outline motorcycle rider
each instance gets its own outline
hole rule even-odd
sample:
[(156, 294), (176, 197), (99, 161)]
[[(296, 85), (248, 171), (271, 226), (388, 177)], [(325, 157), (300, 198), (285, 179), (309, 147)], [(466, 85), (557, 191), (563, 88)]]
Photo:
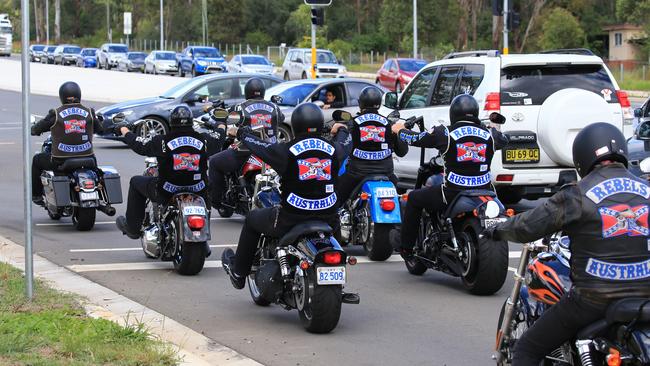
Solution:
[(582, 179), (577, 183), (566, 185), (541, 206), (511, 218), (507, 221), (485, 231), (483, 235), (494, 239), (521, 242), (530, 242), (561, 230), (570, 237), (572, 288), (524, 333), (515, 346), (513, 366), (538, 365), (550, 352), (573, 338), (579, 330), (596, 321), (605, 317), (607, 305), (615, 300), (627, 297), (650, 297), (650, 263), (648, 214), (650, 193), (650, 188), (644, 180), (636, 177), (627, 170), (627, 142), (621, 131), (613, 125), (605, 123), (593, 123), (579, 132), (573, 143), (573, 162)]
[(492, 189), (490, 174), (490, 166), (494, 151), (502, 148), (508, 141), (506, 137), (495, 129), (488, 129), (484, 127), (478, 117), (480, 107), (474, 97), (468, 94), (462, 94), (455, 97), (450, 104), (450, 127), (439, 125), (433, 128), (431, 133), (423, 132), (417, 133), (404, 128), (404, 122), (393, 124), (392, 131), (398, 135), (399, 139), (412, 146), (435, 148), (441, 153), (445, 163), (445, 177), (443, 185), (425, 187), (409, 192), (401, 229), (401, 236), (392, 239), (398, 243), (401, 256), (407, 259), (411, 258), (417, 235), (422, 210), (427, 209), (434, 215), (447, 204), (451, 203), (460, 191), (472, 189)]
[(360, 112), (350, 124), (350, 133), (353, 144), (353, 151), (349, 159), (345, 174), (339, 178), (339, 198), (341, 203), (345, 203), (354, 189), (369, 175), (386, 175), (396, 186), (398, 179), (393, 173), (394, 166), (392, 156), (393, 150), (398, 157), (404, 156), (408, 151), (408, 145), (391, 132), (391, 128), (393, 124), (386, 118), (378, 113), (381, 103), (382, 94), (377, 87), (369, 86), (363, 89), (359, 97), (359, 104)]
[(62, 84), (59, 89), (59, 96), (62, 105), (55, 109), (51, 109), (46, 116), (31, 127), (31, 136), (38, 136), (47, 131), (51, 131), (52, 147), (50, 152), (42, 152), (34, 155), (32, 165), (32, 202), (38, 205), (43, 205), (43, 187), (40, 176), (43, 170), (54, 170), (68, 158), (86, 157), (90, 156), (94, 157), (92, 140), (94, 133), (103, 133), (104, 129), (103, 125), (96, 115), (94, 109), (81, 105), (81, 89), (77, 83), (69, 81)]
[(320, 138), (324, 125), (324, 117), (319, 107), (312, 103), (306, 103), (297, 107), (292, 113), (291, 122), (296, 137), (290, 141), (282, 143), (271, 143), (263, 141), (250, 133), (250, 127), (239, 128), (238, 138), (257, 156), (272, 167), (281, 177), (280, 189), (282, 201), (280, 206), (253, 210), (248, 213), (240, 235), (236, 255), (231, 248), (222, 253), (222, 264), (234, 287), (238, 289), (242, 289), (253, 262), (259, 239), (262, 233), (274, 237), (281, 237), (298, 223), (315, 219), (325, 221), (336, 230), (338, 225), (336, 184), (339, 166), (351, 151), (351, 141), (346, 125), (339, 123), (334, 124), (331, 131), (335, 136), (332, 142)]
[(196, 132), (193, 128), (192, 114), (189, 108), (183, 104), (173, 109), (170, 116), (170, 132), (165, 135), (157, 135), (149, 139), (144, 139), (138, 136), (123, 125), (118, 124), (114, 127), (116, 135), (124, 137), (124, 142), (136, 153), (143, 156), (156, 157), (158, 162), (158, 177), (136, 175), (131, 178), (129, 188), (126, 216), (119, 216), (116, 220), (116, 224), (122, 233), (132, 239), (139, 239), (141, 235), (141, 228), (144, 218), (147, 199), (160, 203), (166, 202), (175, 194), (179, 192), (191, 192), (201, 195), (205, 200), (207, 195), (207, 162), (211, 152), (216, 152), (221, 146), (225, 137), (223, 125), (218, 127), (215, 134)]
[[(242, 126), (248, 126), (255, 127), (260, 125), (264, 126), (268, 142), (272, 143), (276, 142), (277, 136), (277, 129), (278, 123), (284, 122), (284, 116), (278, 107), (273, 103), (264, 100), (265, 88), (264, 82), (259, 78), (252, 78), (245, 83), (244, 91), (246, 100), (233, 109), (240, 113), (243, 121)], [(247, 161), (251, 154), (249, 151), (240, 151), (233, 148), (228, 148), (209, 158), (209, 175), (211, 187), (210, 191), (212, 206), (216, 208), (220, 207), (226, 187), (225, 175), (238, 169)], [(228, 130), (228, 134), (235, 136), (237, 129), (233, 127)]]

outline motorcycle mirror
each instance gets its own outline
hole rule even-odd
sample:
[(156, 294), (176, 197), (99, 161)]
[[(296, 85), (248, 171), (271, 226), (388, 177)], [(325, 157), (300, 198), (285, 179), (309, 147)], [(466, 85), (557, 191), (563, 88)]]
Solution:
[(393, 92), (389, 92), (384, 94), (384, 101), (383, 105), (388, 108), (391, 109), (397, 109), (398, 105), (398, 97), (397, 93)]
[(273, 103), (278, 104), (282, 103), (283, 99), (281, 96), (277, 95), (273, 95), (272, 97), (271, 95), (270, 101)]
[(387, 116), (387, 119), (393, 123), (395, 123), (399, 121), (400, 117), (400, 113), (396, 110), (392, 112)]
[(502, 115), (496, 112), (492, 112), (489, 116), (490, 123), (491, 122), (497, 124), (503, 124), (506, 122), (506, 118)]
[(112, 120), (114, 124), (118, 124), (124, 122), (126, 117), (124, 114), (125, 113), (119, 112), (121, 113), (118, 113), (112, 117)]
[(216, 108), (211, 111), (212, 118), (213, 117), (215, 120), (220, 121), (224, 121), (228, 118), (229, 114), (227, 110), (222, 108)]
[(640, 162), (640, 170), (644, 173), (650, 173), (650, 158), (646, 158)]
[(345, 122), (349, 121), (353, 118), (352, 117), (351, 113), (343, 110), (335, 110), (332, 115), (333, 120), (338, 121), (345, 121)]
[(500, 208), (498, 204), (494, 201), (487, 201), (486, 204), (485, 210), (485, 214), (487, 218), (497, 218), (500, 212)]

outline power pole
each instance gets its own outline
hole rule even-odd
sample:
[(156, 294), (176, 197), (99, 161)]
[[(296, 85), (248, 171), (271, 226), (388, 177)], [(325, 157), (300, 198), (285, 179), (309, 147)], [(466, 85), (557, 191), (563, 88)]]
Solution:
[(202, 15), (203, 35), (203, 45), (207, 45), (208, 39), (208, 31), (207, 26), (208, 28), (207, 7), (207, 0), (202, 0)]
[(60, 36), (61, 38), (60, 29), (61, 31), (60, 24), (60, 0), (55, 0), (55, 41), (56, 43), (60, 43)]
[(418, 48), (417, 27), (417, 0), (413, 0), (413, 56), (414, 58), (418, 58)]
[(46, 44), (49, 45), (49, 0), (45, 0), (45, 10), (46, 28)]
[(107, 37), (109, 42), (112, 42), (112, 34), (110, 24), (110, 0), (106, 0), (106, 10), (107, 30)]
[(163, 50), (164, 50), (164, 46), (163, 19), (163, 0), (160, 0), (160, 49)]
[(508, 43), (509, 43), (508, 36), (508, 17), (509, 13), (508, 9), (508, 0), (504, 0), (503, 11), (503, 54), (505, 55), (509, 54), (509, 50)]

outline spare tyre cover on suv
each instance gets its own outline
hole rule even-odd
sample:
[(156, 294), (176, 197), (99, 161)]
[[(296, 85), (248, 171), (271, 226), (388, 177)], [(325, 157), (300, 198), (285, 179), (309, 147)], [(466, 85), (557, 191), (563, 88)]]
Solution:
[(622, 120), (616, 119), (609, 104), (599, 95), (590, 91), (574, 88), (570, 88), (557, 91), (547, 98), (540, 108), (538, 120), (538, 138), (540, 146), (547, 155), (560, 166), (573, 166), (572, 151), (572, 145), (576, 135), (583, 128), (591, 123), (600, 122), (610, 123), (622, 130)]

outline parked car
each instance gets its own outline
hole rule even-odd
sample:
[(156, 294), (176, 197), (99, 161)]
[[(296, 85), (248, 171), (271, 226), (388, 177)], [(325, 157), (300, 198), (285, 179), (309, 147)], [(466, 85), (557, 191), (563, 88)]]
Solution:
[(41, 63), (52, 64), (54, 63), (54, 50), (58, 47), (53, 45), (54, 46), (48, 46), (44, 49), (43, 54), (41, 58)]
[(174, 74), (178, 72), (176, 53), (171, 51), (152, 51), (149, 55), (145, 60), (144, 73), (161, 74)]
[[(147, 121), (143, 126), (161, 133), (169, 132), (168, 118), (172, 109), (182, 103), (186, 103), (192, 111), (195, 118), (204, 114), (203, 107), (209, 104), (211, 100), (221, 99), (229, 106), (244, 101), (244, 86), (251, 77), (260, 77), (265, 83), (268, 89), (282, 82), (282, 80), (271, 76), (254, 74), (215, 74), (201, 76), (184, 81), (158, 96), (139, 100), (125, 102), (104, 107), (97, 111), (107, 121), (111, 121), (114, 115), (121, 112), (125, 115), (127, 121), (132, 122), (143, 119)], [(111, 139), (119, 139), (111, 131), (100, 137)], [(111, 122), (105, 122), (107, 128), (106, 131), (110, 131)]]
[(109, 70), (114, 67), (117, 67), (120, 60), (127, 58), (128, 48), (125, 44), (107, 43), (102, 45), (97, 53), (97, 65), (99, 69), (103, 68)]
[(194, 77), (208, 73), (223, 72), (227, 72), (227, 63), (217, 48), (211, 47), (195, 46), (191, 46), (184, 49), (182, 53), (178, 57), (178, 70), (179, 76), (184, 77), (186, 73), (190, 73)]
[[(427, 129), (439, 124), (449, 125), (449, 105), (454, 96), (463, 93), (473, 94), (481, 108), (481, 117), (486, 118), (491, 112), (499, 112), (508, 119), (500, 129), (510, 136), (510, 142), (504, 149), (496, 152), (491, 167), (492, 181), (501, 200), (512, 203), (524, 198), (532, 199), (552, 195), (563, 185), (577, 179), (572, 158), (572, 143), (577, 133), (585, 126), (594, 122), (607, 122), (616, 126), (629, 136), (632, 130), (632, 115), (627, 94), (622, 90), (601, 58), (580, 50), (572, 52), (559, 49), (556, 53), (534, 54), (500, 55), (497, 50), (455, 53), (428, 65), (418, 72), (399, 97), (396, 93), (387, 93), (384, 98), (384, 106), (379, 112), (388, 113), (396, 109), (400, 111), (402, 117), (423, 116)], [(409, 186), (415, 181), (419, 165), (419, 149), (412, 149), (394, 168), (402, 184)], [(428, 150), (426, 160), (433, 158), (433, 153)]]
[(80, 55), (77, 55), (76, 64), (79, 67), (90, 67), (92, 68), (97, 67), (97, 50), (99, 49), (93, 48), (85, 48), (81, 50)]
[(125, 58), (119, 59), (117, 67), (117, 71), (121, 71), (132, 72), (130, 71), (144, 72), (145, 60), (147, 56), (145, 52), (128, 52)]
[[(284, 80), (306, 79), (311, 77), (311, 49), (303, 48), (295, 48), (288, 51), (282, 66), (282, 73)], [(336, 57), (332, 51), (320, 49), (316, 50), (316, 78), (328, 78), (345, 77), (347, 74), (347, 70)]]
[(392, 58), (387, 60), (378, 71), (376, 77), (376, 84), (384, 87), (391, 91), (394, 91), (400, 93), (411, 80), (415, 74), (427, 64), (425, 60), (409, 58)]
[(43, 57), (46, 46), (44, 45), (31, 45), (29, 49), (29, 54), (30, 62), (40, 62), (42, 57)]
[[(285, 120), (283, 125), (279, 126), (278, 138), (283, 141), (289, 140), (294, 136), (290, 125), (291, 115), (296, 106), (302, 103), (309, 102), (315, 102), (322, 106), (326, 124), (332, 120), (332, 114), (334, 110), (340, 109), (350, 111), (353, 115), (359, 111), (358, 102), (359, 95), (364, 88), (368, 86), (377, 87), (367, 80), (346, 78), (347, 79), (311, 79), (286, 82), (267, 90), (264, 98), (268, 100), (275, 95), (279, 96), (283, 99), (278, 104), (285, 115)], [(328, 91), (333, 93), (335, 97), (334, 102), (328, 108), (326, 94)], [(380, 87), (382, 93), (384, 92)]]
[(74, 45), (60, 45), (55, 48), (53, 56), (54, 60), (54, 64), (58, 64), (66, 66), (70, 64), (76, 63), (77, 56), (81, 53), (81, 47)]
[(245, 54), (241, 55), (235, 55), (228, 64), (228, 72), (249, 73), (255, 73), (272, 75), (274, 71), (274, 64), (265, 57), (260, 55), (248, 55)]

